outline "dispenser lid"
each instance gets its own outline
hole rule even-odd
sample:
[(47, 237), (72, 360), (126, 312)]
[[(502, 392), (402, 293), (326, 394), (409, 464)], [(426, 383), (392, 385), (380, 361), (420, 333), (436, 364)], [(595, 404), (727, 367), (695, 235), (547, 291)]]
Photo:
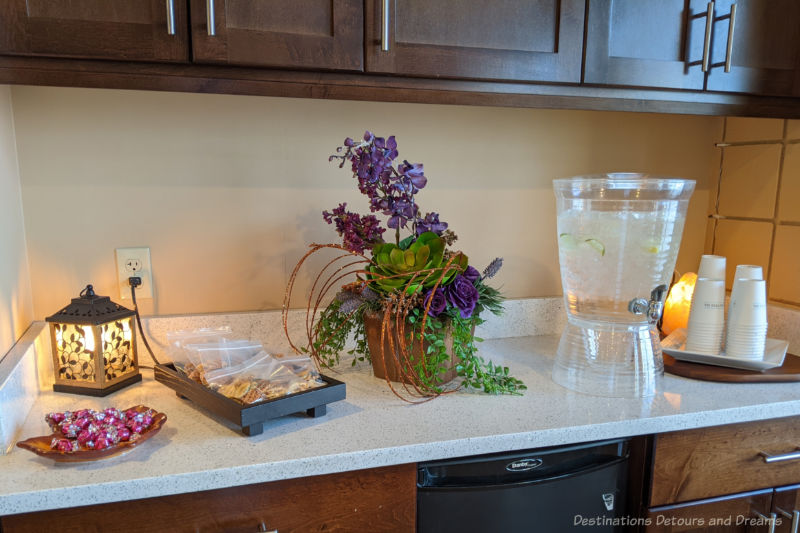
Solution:
[(608, 173), (602, 174), (585, 175), (569, 178), (553, 180), (553, 185), (556, 195), (568, 198), (606, 199), (613, 200), (688, 200), (693, 192), (697, 182), (687, 179), (657, 176), (640, 173)]

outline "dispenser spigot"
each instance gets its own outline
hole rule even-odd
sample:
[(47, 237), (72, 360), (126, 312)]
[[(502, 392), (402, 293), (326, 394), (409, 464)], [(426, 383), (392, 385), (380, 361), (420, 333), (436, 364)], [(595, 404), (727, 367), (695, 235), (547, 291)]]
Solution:
[(646, 314), (649, 322), (654, 325), (660, 320), (664, 305), (663, 301), (667, 291), (667, 286), (662, 284), (658, 286), (651, 291), (650, 299), (640, 298), (636, 298), (631, 300), (628, 305), (629, 312), (638, 315)]

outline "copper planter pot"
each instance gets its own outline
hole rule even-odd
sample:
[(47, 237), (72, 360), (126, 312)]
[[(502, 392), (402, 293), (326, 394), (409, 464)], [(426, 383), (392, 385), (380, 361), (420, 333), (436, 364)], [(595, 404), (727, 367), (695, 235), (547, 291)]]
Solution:
[[(371, 355), (373, 371), (376, 377), (394, 382), (412, 383), (413, 376), (409, 375), (411, 371), (403, 372), (400, 366), (402, 360), (398, 350), (400, 346), (393, 315), (391, 319), (384, 337), (383, 347), (381, 349), (381, 334), (383, 315), (371, 312), (365, 312), (363, 317), (368, 347)], [(453, 337), (449, 327), (445, 337), (445, 348), (450, 357), (447, 365), (447, 370), (440, 374), (442, 384), (448, 383), (457, 377), (456, 367), (458, 360), (453, 354)], [(412, 340), (407, 338), (405, 344), (408, 355), (412, 360), (417, 361), (426, 354), (429, 345), (428, 341), (416, 340), (412, 344)], [(405, 330), (407, 337), (411, 331), (411, 325), (407, 324)], [(392, 341), (391, 346), (389, 340), (390, 334)]]

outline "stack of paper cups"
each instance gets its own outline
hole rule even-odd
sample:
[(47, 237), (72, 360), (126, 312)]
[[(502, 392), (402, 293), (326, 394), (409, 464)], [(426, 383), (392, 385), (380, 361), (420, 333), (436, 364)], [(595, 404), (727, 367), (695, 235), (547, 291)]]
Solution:
[(724, 327), (724, 312), (725, 282), (721, 279), (698, 278), (693, 294), (688, 322), (686, 343), (685, 347), (686, 351), (710, 355), (719, 355)]
[(708, 255), (702, 255), (697, 274), (699, 278), (706, 278), (714, 280), (721, 280), (725, 281), (726, 274), (726, 259), (724, 256)]
[(726, 355), (737, 358), (752, 359), (763, 359), (767, 334), (767, 309), (765, 281), (761, 280), (740, 278), (736, 280), (731, 296), (726, 341)]

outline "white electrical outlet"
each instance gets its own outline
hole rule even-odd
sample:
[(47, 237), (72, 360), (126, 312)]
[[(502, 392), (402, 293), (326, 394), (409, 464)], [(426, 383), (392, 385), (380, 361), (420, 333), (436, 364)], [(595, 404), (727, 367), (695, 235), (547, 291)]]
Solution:
[(152, 270), (149, 247), (138, 247), (134, 248), (116, 248), (116, 257), (120, 295), (120, 299), (130, 299), (131, 295), (130, 285), (128, 280), (130, 277), (137, 276), (141, 278), (142, 284), (136, 288), (136, 295), (137, 299), (153, 299), (152, 274)]

